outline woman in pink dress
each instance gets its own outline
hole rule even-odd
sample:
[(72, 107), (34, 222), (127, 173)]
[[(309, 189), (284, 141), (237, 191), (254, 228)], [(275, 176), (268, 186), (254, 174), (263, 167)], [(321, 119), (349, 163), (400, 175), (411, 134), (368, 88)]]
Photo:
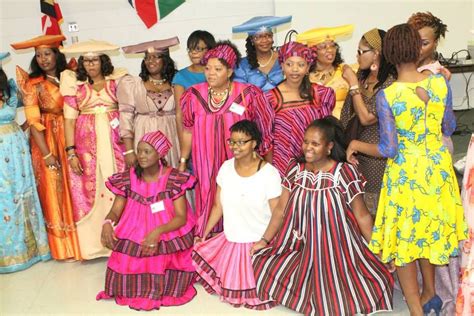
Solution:
[[(196, 196), (196, 213), (198, 217), (196, 235), (202, 237), (215, 199), (217, 173), (223, 162), (232, 157), (232, 152), (226, 145), (226, 141), (230, 136), (229, 128), (235, 123), (246, 118), (255, 122), (263, 135), (262, 145), (258, 153), (263, 156), (271, 149), (271, 137), (272, 111), (265, 99), (261, 90), (252, 85), (232, 81), (233, 70), (237, 63), (240, 55), (236, 47), (228, 41), (217, 43), (217, 46), (206, 53), (203, 58), (205, 69), (206, 82), (192, 86), (184, 93), (181, 99), (181, 104), (183, 116), (183, 140), (181, 146), (181, 155), (179, 169), (185, 171), (186, 163), (192, 153), (193, 169), (198, 179), (195, 190)], [(214, 228), (212, 233), (223, 231), (222, 219)]]
[(113, 251), (108, 262), (105, 284), (105, 290), (97, 294), (97, 300), (112, 298), (120, 305), (128, 305), (131, 309), (146, 310), (158, 309), (162, 306), (176, 306), (189, 302), (196, 294), (193, 284), (195, 275), (191, 260), (191, 253), (193, 245), (193, 230), (195, 222), (194, 215), (184, 196), (185, 191), (196, 182), (193, 176), (170, 167), (164, 159), (171, 147), (171, 143), (161, 131), (144, 134), (137, 148), (137, 164), (129, 170), (112, 176), (105, 185), (116, 195), (113, 205), (103, 224), (102, 233), (102, 243)]

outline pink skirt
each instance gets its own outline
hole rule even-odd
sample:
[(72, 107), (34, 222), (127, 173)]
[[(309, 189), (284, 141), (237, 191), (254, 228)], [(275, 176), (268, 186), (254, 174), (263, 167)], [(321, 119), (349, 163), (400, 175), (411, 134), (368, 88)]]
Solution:
[(227, 240), (224, 233), (220, 233), (214, 237), (196, 245), (192, 254), (193, 264), (198, 275), (197, 279), (210, 294), (218, 294), (221, 300), (229, 303), (235, 307), (243, 306), (250, 309), (265, 310), (273, 307), (278, 303), (271, 301), (261, 301), (258, 297), (256, 291), (256, 284), (251, 260), (250, 251), (253, 243), (235, 243)]

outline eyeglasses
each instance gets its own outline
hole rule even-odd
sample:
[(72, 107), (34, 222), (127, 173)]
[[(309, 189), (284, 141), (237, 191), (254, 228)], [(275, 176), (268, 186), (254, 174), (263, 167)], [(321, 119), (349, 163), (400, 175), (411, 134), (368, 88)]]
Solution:
[(100, 58), (99, 57), (95, 57), (97, 58), (85, 59), (84, 57), (83, 62), (84, 66), (86, 64), (90, 65), (94, 64), (98, 64), (100, 62)]
[(161, 55), (147, 55), (144, 59), (146, 62), (155, 61), (163, 58), (163, 56)]
[(198, 47), (190, 48), (187, 49), (188, 53), (192, 53), (195, 52), (200, 53), (204, 52), (208, 50), (208, 47), (202, 47), (196, 46)]
[(230, 139), (227, 139), (227, 144), (230, 146), (238, 145), (236, 146), (240, 147), (244, 146), (247, 143), (253, 140), (254, 139), (244, 140), (246, 141), (241, 140), (237, 141), (234, 141)]
[(336, 44), (333, 42), (329, 42), (327, 43), (323, 43), (316, 45), (317, 50), (321, 50), (334, 49), (336, 48)]
[(366, 52), (373, 51), (373, 49), (365, 49), (367, 50), (358, 49), (357, 52), (359, 56), (366, 53)]
[(265, 32), (266, 33), (258, 34), (253, 36), (253, 40), (257, 42), (265, 40), (273, 39), (273, 33)]

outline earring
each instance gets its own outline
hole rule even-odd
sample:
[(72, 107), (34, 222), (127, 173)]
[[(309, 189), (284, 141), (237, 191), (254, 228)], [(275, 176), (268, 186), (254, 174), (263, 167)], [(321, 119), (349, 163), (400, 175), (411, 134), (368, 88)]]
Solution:
[(329, 149), (327, 153), (329, 157), (330, 153), (331, 155), (331, 150)]
[(378, 69), (378, 65), (374, 63), (372, 65), (371, 63), (370, 70), (373, 71), (377, 71)]
[(256, 153), (254, 149), (253, 154), (253, 159), (256, 159)]

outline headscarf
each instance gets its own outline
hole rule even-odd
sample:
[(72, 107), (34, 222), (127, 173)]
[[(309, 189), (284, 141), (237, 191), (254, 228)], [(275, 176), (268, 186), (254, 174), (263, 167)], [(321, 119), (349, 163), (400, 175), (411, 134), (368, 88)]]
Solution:
[(212, 49), (208, 50), (201, 60), (202, 64), (207, 64), (209, 59), (212, 58), (220, 58), (226, 61), (229, 66), (233, 69), (236, 65), (238, 59), (236, 54), (234, 50), (230, 45), (226, 44), (219, 44)]
[(381, 53), (382, 51), (382, 41), (381, 37), (377, 28), (374, 28), (364, 34), (363, 37), (367, 42), (370, 46), (376, 50)]
[(160, 157), (160, 158), (165, 157), (172, 146), (170, 142), (164, 134), (160, 131), (154, 131), (156, 132), (151, 132), (146, 134), (142, 137), (140, 141), (144, 142), (152, 146), (157, 152)]
[(291, 57), (296, 56), (301, 57), (306, 60), (309, 65), (313, 65), (316, 61), (317, 56), (315, 47), (308, 47), (305, 45), (294, 41), (290, 41), (279, 48), (279, 60), (280, 64), (283, 64), (285, 60)]

